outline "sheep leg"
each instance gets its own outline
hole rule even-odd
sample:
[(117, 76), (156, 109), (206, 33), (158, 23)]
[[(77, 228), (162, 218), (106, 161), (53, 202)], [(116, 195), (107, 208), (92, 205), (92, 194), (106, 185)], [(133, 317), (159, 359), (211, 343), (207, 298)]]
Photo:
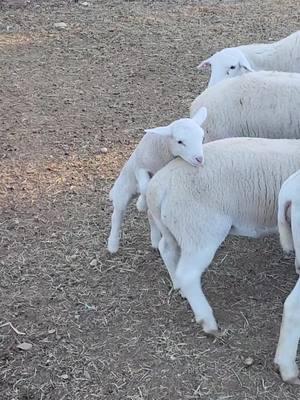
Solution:
[(180, 287), (183, 294), (187, 299), (194, 313), (196, 322), (200, 322), (202, 324), (203, 330), (207, 333), (215, 335), (218, 331), (218, 326), (213, 314), (213, 312), (202, 290), (201, 283), (201, 276), (202, 274), (211, 262), (218, 247), (218, 246), (211, 248), (208, 247), (191, 251), (184, 251), (182, 248), (182, 252), (175, 274), (176, 287)]
[(274, 361), (279, 368), (282, 379), (287, 382), (294, 384), (300, 384), (299, 371), (296, 362), (297, 349), (300, 337), (300, 279), (298, 279), (297, 284), (287, 298), (284, 304), (284, 310), (280, 332), (280, 336)]
[(108, 240), (108, 245), (107, 247), (110, 253), (114, 253), (118, 251), (119, 247), (120, 238), (121, 230), (121, 226), (124, 218), (125, 212), (129, 202), (134, 194), (134, 192), (124, 192), (114, 196), (112, 200), (113, 200), (113, 207), (114, 207), (111, 219), (111, 229), (110, 234)]
[(159, 243), (159, 248), (160, 254), (166, 266), (172, 282), (174, 290), (180, 288), (176, 286), (176, 280), (175, 276), (176, 270), (176, 266), (177, 266), (180, 254), (179, 253), (179, 249), (177, 244), (175, 240), (171, 234), (169, 233), (164, 232), (164, 233)]
[(150, 211), (148, 209), (148, 219), (150, 227), (151, 244), (153, 248), (157, 249), (159, 245), (159, 243), (161, 239), (161, 233)]
[(146, 193), (149, 181), (150, 181), (150, 177), (148, 172), (144, 169), (140, 169), (136, 171), (136, 177), (138, 184), (140, 195), (138, 198), (136, 205), (138, 211), (147, 211)]
[(295, 200), (292, 202), (291, 209), (291, 225), (293, 242), (295, 250), (295, 265), (296, 273), (300, 274), (300, 204), (299, 200)]
[(294, 249), (294, 244), (292, 232), (291, 225), (287, 220), (287, 213), (289, 208), (291, 204), (290, 202), (286, 202), (282, 197), (282, 195), (279, 195), (278, 204), (278, 226), (280, 238), (280, 242), (284, 252), (286, 253), (290, 253), (295, 250)]

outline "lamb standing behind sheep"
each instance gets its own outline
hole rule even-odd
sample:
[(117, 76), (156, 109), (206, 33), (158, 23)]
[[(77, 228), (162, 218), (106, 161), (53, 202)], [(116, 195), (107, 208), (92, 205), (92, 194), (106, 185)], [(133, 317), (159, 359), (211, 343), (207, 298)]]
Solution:
[[(291, 383), (300, 384), (299, 376), (299, 371), (296, 362), (296, 357), (298, 345), (300, 337), (300, 278), (296, 285), (284, 303), (284, 310), (281, 327), (280, 336), (274, 361), (278, 366), (283, 380)], [(295, 261), (296, 271), (300, 274), (300, 171), (297, 171), (284, 182), (281, 188), (278, 199), (278, 225), (281, 244), (284, 251), (289, 252), (295, 249)]]
[(159, 243), (159, 250), (168, 270), (175, 288), (179, 288), (187, 299), (194, 313), (196, 321), (201, 322), (205, 333), (215, 333), (218, 328), (211, 308), (202, 290), (200, 280), (202, 274), (212, 261), (216, 251), (228, 234), (241, 236), (256, 237), (276, 232), (277, 228), (277, 198), (282, 182), (300, 167), (300, 140), (275, 140), (256, 138), (230, 138), (204, 144), (205, 168), (195, 169), (180, 160), (174, 160), (159, 171), (150, 181), (147, 193), (147, 201), (150, 213), (157, 227), (163, 235)]
[[(192, 119), (188, 118), (179, 119), (167, 126), (146, 130), (146, 134), (142, 139), (131, 156), (125, 164), (111, 191), (109, 196), (113, 203), (114, 208), (111, 221), (111, 230), (108, 242), (108, 249), (112, 254), (118, 250), (122, 223), (126, 209), (132, 197), (137, 193), (141, 194), (137, 202), (137, 207), (139, 211), (146, 211), (147, 207), (145, 199), (145, 195), (150, 178), (154, 174), (171, 160), (175, 157), (179, 156), (193, 166), (198, 166), (203, 164), (203, 152), (202, 145), (204, 132), (201, 126), (205, 120), (207, 115), (207, 111), (204, 107), (199, 109)], [(152, 242), (155, 243), (161, 238), (158, 232), (159, 237), (152, 237)]]
[(211, 75), (208, 86), (212, 86), (225, 79), (240, 75), (247, 71), (257, 71), (261, 70), (291, 72), (300, 72), (300, 31), (297, 31), (287, 37), (275, 42), (264, 44), (254, 44), (246, 45), (230, 48), (226, 48), (216, 53), (212, 56), (202, 62), (198, 67), (199, 69), (206, 67), (211, 66)]
[(231, 79), (225, 80), (207, 89), (194, 100), (191, 106), (190, 112), (191, 118), (203, 105), (207, 108), (208, 116), (203, 126), (205, 133), (205, 142), (229, 137), (240, 136), (275, 138), (300, 138), (300, 74), (280, 72), (261, 71), (247, 74)]

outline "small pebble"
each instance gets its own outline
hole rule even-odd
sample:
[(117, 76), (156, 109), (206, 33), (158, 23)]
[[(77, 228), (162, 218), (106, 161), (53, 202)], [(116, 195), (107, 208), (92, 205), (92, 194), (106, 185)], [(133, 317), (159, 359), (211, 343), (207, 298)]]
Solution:
[(90, 267), (91, 266), (93, 267), (97, 265), (97, 259), (93, 259), (90, 263)]
[(250, 366), (253, 365), (254, 361), (252, 357), (246, 357), (248, 358), (244, 359), (244, 363), (246, 366)]
[(57, 22), (59, 23), (54, 23), (54, 27), (58, 29), (65, 29), (67, 28), (67, 24), (63, 22)]
[(85, 1), (86, 2), (82, 2), (81, 5), (84, 6), (89, 6), (90, 4), (89, 3)]
[(104, 154), (106, 154), (108, 151), (109, 150), (105, 147), (104, 147), (100, 149), (100, 152)]

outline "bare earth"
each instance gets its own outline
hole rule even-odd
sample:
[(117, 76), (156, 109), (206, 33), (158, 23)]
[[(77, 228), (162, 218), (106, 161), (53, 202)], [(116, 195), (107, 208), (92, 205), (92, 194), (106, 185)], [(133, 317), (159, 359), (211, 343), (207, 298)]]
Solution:
[[(143, 134), (143, 129), (163, 124), (188, 114), (190, 102), (206, 85), (208, 76), (194, 69), (203, 58), (226, 46), (259, 41), (277, 40), (299, 29), (299, 0), (205, 1), (154, 1), (89, 0), (88, 6), (69, 1), (33, 1), (25, 6), (22, 0), (1, 0), (0, 5), (0, 103), (1, 107), (0, 140), (0, 400), (121, 400), (204, 399), (210, 400), (299, 399), (300, 389), (282, 383), (272, 364), (279, 331), (283, 302), (296, 281), (293, 260), (282, 255), (277, 238), (254, 240), (232, 238), (223, 245), (204, 279), (204, 287), (223, 332), (221, 339), (207, 338), (192, 318), (192, 313), (186, 302), (176, 293), (171, 292), (168, 276), (157, 253), (150, 248), (147, 221), (132, 205), (126, 221), (121, 250), (115, 257), (107, 254), (106, 245), (111, 213), (108, 192), (123, 163)], [(57, 22), (66, 22), (67, 28), (60, 31), (53, 26)], [(17, 346), (22, 343), (32, 344), (29, 350), (21, 350)], [(108, 154), (101, 154), (100, 147), (108, 147)]]

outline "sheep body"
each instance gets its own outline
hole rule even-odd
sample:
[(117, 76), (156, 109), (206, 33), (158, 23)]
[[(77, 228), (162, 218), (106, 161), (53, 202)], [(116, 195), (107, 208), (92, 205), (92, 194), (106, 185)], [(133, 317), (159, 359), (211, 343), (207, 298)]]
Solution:
[[(299, 376), (299, 370), (296, 363), (297, 350), (300, 337), (300, 278), (295, 287), (285, 301), (279, 340), (274, 361), (278, 366), (283, 380), (292, 383), (300, 384)], [(295, 261), (296, 271), (300, 274), (300, 171), (297, 171), (284, 182), (281, 188), (278, 199), (278, 226), (281, 244), (284, 251), (289, 252), (295, 249)]]
[(300, 138), (300, 74), (277, 72), (262, 71), (245, 74), (235, 78), (222, 81), (217, 85), (208, 88), (193, 101), (190, 110), (191, 118), (201, 106), (206, 106), (209, 115), (203, 125), (206, 142), (229, 137), (241, 136), (275, 138)]
[(300, 31), (298, 31), (278, 41), (265, 44), (253, 44), (238, 46), (238, 47), (245, 55), (250, 62), (251, 66), (256, 70), (264, 70), (290, 72), (300, 72)]
[(156, 226), (162, 233), (162, 238), (159, 243), (159, 250), (169, 272), (175, 288), (180, 288), (183, 294), (188, 300), (197, 321), (201, 322), (205, 332), (214, 333), (218, 328), (211, 309), (201, 289), (200, 277), (212, 260), (216, 251), (228, 234), (255, 237), (277, 232), (277, 198), (282, 182), (290, 175), (300, 168), (300, 142), (296, 140), (275, 140), (256, 138), (229, 138), (204, 144), (205, 167), (201, 169), (193, 169), (179, 160), (173, 160), (155, 175), (148, 186), (147, 199), (149, 211)]
[(223, 80), (244, 74), (246, 72), (263, 70), (289, 72), (300, 72), (300, 31), (298, 31), (276, 42), (265, 44), (254, 44), (244, 45), (236, 47), (226, 48), (216, 53), (201, 63), (198, 67), (200, 69), (206, 66), (211, 66), (211, 74), (208, 86), (212, 86)]
[[(139, 211), (147, 211), (147, 206), (145, 196), (148, 184), (152, 176), (161, 168), (176, 156), (181, 157), (189, 163), (195, 166), (203, 164), (203, 152), (202, 145), (204, 133), (200, 126), (207, 116), (207, 112), (205, 108), (201, 108), (195, 115), (193, 119), (189, 118), (185, 118), (177, 120), (165, 127), (161, 127), (148, 130), (122, 169), (109, 194), (109, 198), (113, 203), (114, 208), (111, 220), (111, 229), (108, 241), (108, 250), (112, 253), (118, 251), (122, 223), (126, 209), (132, 197), (137, 194), (140, 194), (137, 203), (137, 207)], [(159, 233), (155, 237), (155, 231), (152, 231), (152, 244), (156, 243), (161, 238)]]

